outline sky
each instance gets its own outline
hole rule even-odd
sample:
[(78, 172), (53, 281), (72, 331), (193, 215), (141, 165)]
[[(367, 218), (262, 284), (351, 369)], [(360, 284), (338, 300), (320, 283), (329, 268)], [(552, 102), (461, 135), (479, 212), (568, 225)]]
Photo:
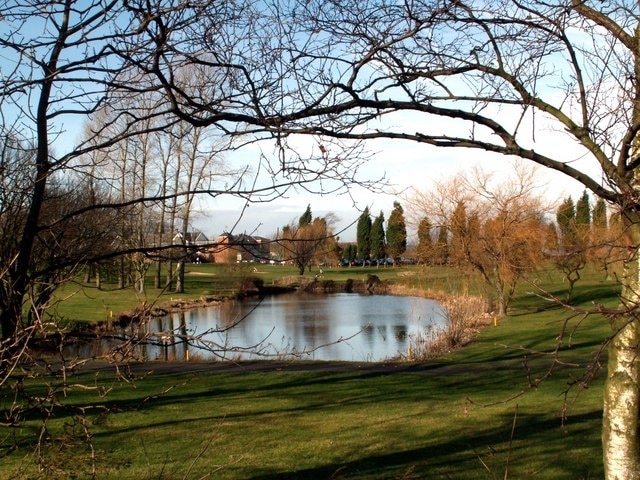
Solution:
[[(504, 175), (511, 170), (509, 161), (518, 161), (501, 155), (470, 149), (440, 148), (408, 141), (386, 141), (372, 144), (373, 157), (361, 168), (361, 177), (375, 179), (384, 175), (390, 184), (385, 193), (374, 193), (358, 187), (352, 188), (349, 194), (312, 195), (307, 193), (290, 193), (267, 204), (251, 204), (243, 209), (245, 202), (226, 197), (201, 205), (193, 226), (211, 238), (227, 231), (271, 237), (284, 225), (296, 222), (309, 204), (314, 217), (322, 217), (330, 213), (340, 218), (334, 228), (341, 241), (355, 241), (357, 220), (364, 208), (368, 207), (374, 218), (381, 210), (387, 220), (396, 200), (402, 203), (413, 187), (427, 192), (434, 182), (445, 180), (459, 172), (479, 165), (485, 170), (498, 175)], [(563, 199), (570, 195), (576, 200), (582, 194), (584, 186), (562, 174), (540, 167), (537, 173), (541, 189), (551, 201)], [(584, 154), (563, 135), (547, 131), (543, 136), (544, 140), (533, 145), (539, 150), (551, 150), (555, 157), (583, 163), (583, 168), (589, 171), (590, 167), (584, 158)], [(249, 150), (245, 152), (239, 150), (230, 161), (241, 164), (244, 157), (254, 155), (255, 151)], [(414, 232), (409, 224), (410, 235)], [(592, 166), (594, 174), (598, 168)]]

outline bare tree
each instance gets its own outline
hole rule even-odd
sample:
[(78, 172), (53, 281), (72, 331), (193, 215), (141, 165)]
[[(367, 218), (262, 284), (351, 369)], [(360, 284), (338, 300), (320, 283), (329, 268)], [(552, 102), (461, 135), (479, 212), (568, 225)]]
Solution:
[(556, 213), (556, 217), (559, 233), (559, 237), (556, 247), (552, 253), (555, 265), (562, 271), (569, 286), (566, 297), (567, 302), (570, 301), (576, 282), (580, 280), (581, 272), (585, 267), (587, 263), (587, 254), (590, 249), (590, 230), (583, 225), (579, 225), (576, 220), (576, 210), (572, 198), (569, 197), (560, 204)]
[(195, 192), (199, 190), (207, 189), (228, 177), (233, 184), (233, 178), (227, 172), (218, 149), (220, 145), (216, 144), (215, 139), (208, 137), (204, 128), (193, 127), (188, 124), (180, 124), (178, 134), (181, 146), (180, 151), (176, 153), (177, 161), (184, 163), (184, 172), (180, 186), (180, 190), (185, 193), (181, 196), (182, 204), (180, 215), (181, 225), (182, 252), (178, 260), (175, 291), (179, 293), (184, 292), (185, 263), (188, 259), (190, 253), (186, 243), (191, 232), (191, 219), (197, 200)]

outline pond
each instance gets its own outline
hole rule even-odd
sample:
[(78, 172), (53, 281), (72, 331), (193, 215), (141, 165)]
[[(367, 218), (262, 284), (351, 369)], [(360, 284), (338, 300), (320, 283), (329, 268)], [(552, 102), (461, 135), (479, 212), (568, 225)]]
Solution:
[[(260, 359), (295, 359), (314, 360), (379, 361), (406, 356), (409, 346), (419, 337), (429, 337), (446, 326), (447, 319), (439, 303), (434, 300), (408, 296), (362, 295), (350, 293), (320, 295), (295, 293), (228, 302), (215, 306), (193, 309), (150, 320), (143, 329), (152, 341), (144, 345), (138, 353), (150, 360), (158, 359), (185, 360), (190, 358), (239, 360)], [(79, 355), (90, 353), (77, 351)]]

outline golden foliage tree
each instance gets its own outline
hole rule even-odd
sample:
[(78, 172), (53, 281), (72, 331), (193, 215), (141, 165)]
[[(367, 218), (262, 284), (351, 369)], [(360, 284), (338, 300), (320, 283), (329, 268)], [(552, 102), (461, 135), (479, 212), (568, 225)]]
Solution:
[(498, 315), (506, 314), (517, 284), (522, 277), (538, 268), (543, 258), (544, 245), (546, 241), (548, 226), (544, 221), (545, 205), (542, 199), (542, 192), (537, 191), (533, 169), (516, 168), (512, 178), (500, 182), (492, 181), (487, 173), (480, 170), (465, 174), (461, 173), (451, 179), (436, 183), (435, 192), (415, 192), (410, 201), (413, 214), (421, 218), (430, 217), (448, 228), (450, 263), (462, 269), (475, 272), (483, 279), (494, 301)]

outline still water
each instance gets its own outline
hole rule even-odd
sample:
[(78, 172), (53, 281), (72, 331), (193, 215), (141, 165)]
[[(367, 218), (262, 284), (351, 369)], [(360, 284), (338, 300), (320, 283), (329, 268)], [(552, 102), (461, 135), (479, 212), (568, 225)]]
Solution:
[(265, 298), (226, 302), (222, 305), (190, 310), (151, 320), (144, 328), (153, 341), (151, 345), (145, 345), (142, 354), (148, 359), (184, 359), (188, 358), (209, 359), (298, 359), (361, 361), (378, 361), (406, 355), (410, 343), (419, 335), (428, 336), (445, 327), (447, 321), (438, 301), (417, 297), (349, 294), (344, 293), (324, 295), (297, 293), (271, 296)]

